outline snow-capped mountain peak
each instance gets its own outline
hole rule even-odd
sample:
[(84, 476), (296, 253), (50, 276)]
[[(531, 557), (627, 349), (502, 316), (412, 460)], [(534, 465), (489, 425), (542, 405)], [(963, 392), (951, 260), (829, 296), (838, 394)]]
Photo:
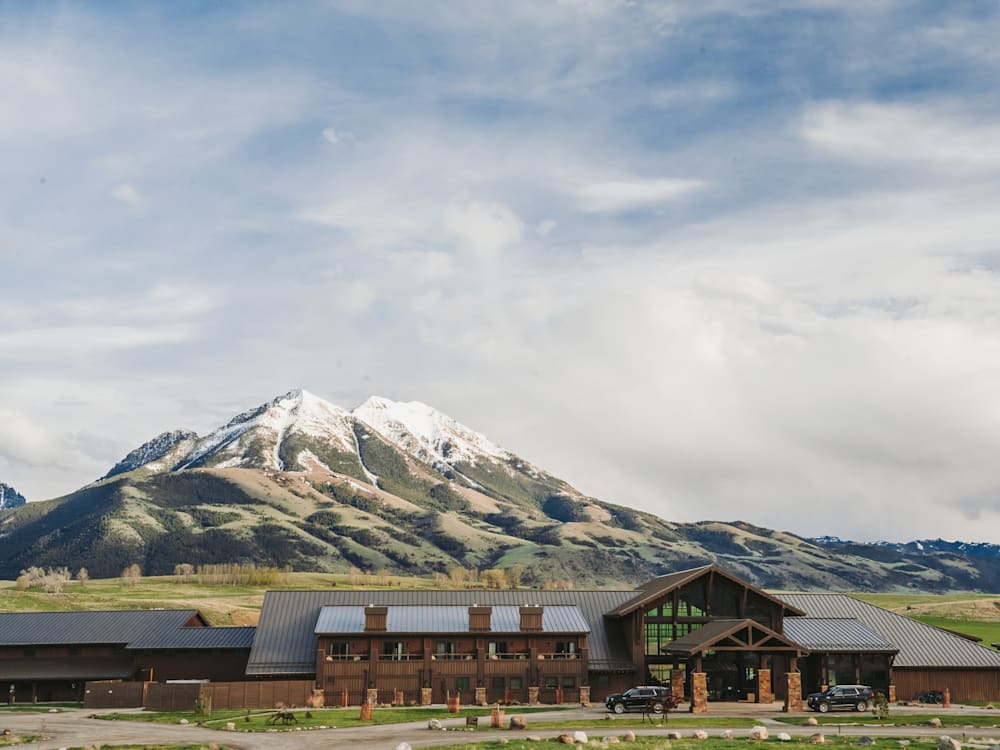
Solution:
[(452, 418), (421, 402), (397, 402), (383, 397), (372, 396), (353, 411), (353, 415), (373, 428), (411, 454), (432, 465), (464, 463), (475, 464), (480, 460), (504, 461), (513, 458), (512, 454), (498, 446), (483, 435), (461, 424)]

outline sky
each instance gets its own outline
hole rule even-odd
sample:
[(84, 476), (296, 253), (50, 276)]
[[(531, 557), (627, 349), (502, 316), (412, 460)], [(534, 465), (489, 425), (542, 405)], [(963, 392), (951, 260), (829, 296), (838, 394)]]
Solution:
[(851, 0), (647, 2), (588, 0), (73, 3), (0, 1), (0, 478), (34, 501), (65, 494), (100, 476), (129, 450), (165, 430), (185, 428), (204, 434), (243, 410), (300, 387), (350, 409), (370, 395), (427, 402), (593, 496), (679, 521), (740, 520), (809, 536), (828, 534), (859, 540), (937, 538), (1000, 542), (1000, 51), (1000, 11), (993, 2)]

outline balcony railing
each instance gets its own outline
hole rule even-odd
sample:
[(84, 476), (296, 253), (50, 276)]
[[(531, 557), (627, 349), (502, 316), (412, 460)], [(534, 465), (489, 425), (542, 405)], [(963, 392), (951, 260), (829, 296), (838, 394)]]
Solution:
[(580, 659), (580, 653), (558, 652), (560, 653), (543, 653), (538, 655), (538, 659), (567, 660)]
[(369, 659), (369, 654), (335, 654), (331, 655), (329, 654), (324, 658), (328, 662), (342, 662), (365, 661)]
[(438, 653), (431, 656), (431, 660), (444, 660), (448, 661), (471, 660), (475, 658), (473, 653)]
[(493, 660), (521, 660), (528, 659), (530, 655), (528, 652), (511, 652), (509, 653), (497, 653), (488, 655), (486, 659)]
[(422, 660), (425, 656), (421, 653), (416, 653), (412, 654), (407, 653), (403, 654), (383, 654), (379, 655), (379, 661), (413, 661)]

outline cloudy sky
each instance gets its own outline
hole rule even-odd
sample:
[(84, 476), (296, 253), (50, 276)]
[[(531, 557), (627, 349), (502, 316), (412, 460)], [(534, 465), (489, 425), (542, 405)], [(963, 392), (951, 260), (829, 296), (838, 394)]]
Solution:
[(0, 477), (34, 500), (60, 495), (99, 476), (128, 450), (167, 428), (210, 430), (239, 411), (301, 386), (349, 409), (371, 394), (428, 402), (593, 495), (678, 520), (742, 520), (809, 535), (826, 533), (861, 539), (938, 537), (1000, 542), (1000, 29), (996, 4), (830, 0), (699, 2), (306, 0), (293, 3), (0, 3)]

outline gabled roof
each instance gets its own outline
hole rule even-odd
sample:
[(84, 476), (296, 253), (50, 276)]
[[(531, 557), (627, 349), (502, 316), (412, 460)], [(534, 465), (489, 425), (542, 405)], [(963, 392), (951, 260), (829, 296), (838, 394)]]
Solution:
[(784, 633), (792, 640), (800, 644), (810, 651), (864, 653), (897, 653), (899, 649), (879, 634), (858, 620), (851, 618), (829, 618), (792, 617), (784, 619)]
[(784, 636), (751, 619), (718, 619), (708, 623), (662, 647), (664, 653), (675, 653), (691, 655), (708, 650), (739, 651), (780, 651), (802, 653), (809, 651), (798, 643), (793, 642)]
[(163, 638), (185, 626), (206, 625), (198, 610), (134, 610), (0, 613), (0, 646), (119, 644), (126, 645), (135, 640)]
[[(829, 618), (855, 618), (900, 649), (893, 666), (897, 668), (1000, 668), (1000, 653), (954, 634), (895, 613), (844, 594), (780, 594), (782, 599), (807, 613), (808, 617)], [(785, 629), (793, 618), (786, 618)]]
[(620, 623), (603, 615), (636, 595), (634, 590), (600, 591), (484, 591), (480, 589), (459, 591), (415, 590), (270, 591), (266, 594), (247, 669), (247, 675), (309, 675), (315, 673), (316, 647), (315, 627), (324, 606), (365, 606), (371, 604), (392, 607), (412, 605), (430, 608), (446, 606), (468, 607), (476, 604), (491, 607), (534, 605), (546, 607), (576, 606), (589, 629), (587, 640), (589, 666), (593, 671), (635, 669), (627, 649), (627, 641), (620, 632)]
[[(469, 606), (441, 605), (437, 606), (415, 605), (396, 605), (388, 607), (386, 633), (469, 633)], [(322, 607), (315, 628), (315, 634), (359, 634), (365, 632), (365, 607), (356, 605), (329, 605)], [(576, 605), (550, 605), (543, 608), (542, 617), (542, 633), (590, 633), (590, 628)], [(519, 607), (507, 605), (492, 606), (491, 623), (490, 633), (517, 633), (521, 631)]]
[(710, 564), (657, 577), (641, 586), (638, 594), (608, 614), (614, 616), (623, 616), (644, 607), (667, 594), (691, 582), (711, 573), (725, 578), (784, 608), (789, 615), (800, 615), (805, 614), (792, 605), (760, 589), (737, 577), (714, 564)]
[(251, 627), (184, 627), (174, 630), (161, 630), (144, 632), (128, 643), (127, 648), (135, 650), (187, 649), (191, 650), (206, 649), (251, 649), (256, 628)]

